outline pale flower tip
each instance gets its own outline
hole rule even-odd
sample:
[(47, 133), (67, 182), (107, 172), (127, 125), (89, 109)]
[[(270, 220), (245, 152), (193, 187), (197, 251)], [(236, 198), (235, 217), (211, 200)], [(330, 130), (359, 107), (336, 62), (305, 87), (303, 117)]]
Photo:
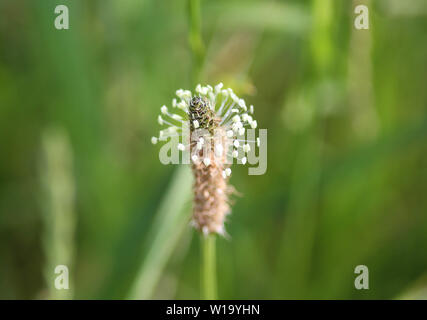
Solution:
[(245, 158), (244, 156), (241, 160), (241, 161), (243, 165), (246, 164), (247, 160), (246, 156)]
[(167, 106), (163, 105), (161, 108), (162, 115), (163, 114), (167, 114), (168, 110)]
[(252, 124), (250, 124), (252, 129), (258, 128), (257, 127), (257, 121), (255, 120), (250, 123)]
[(245, 144), (243, 147), (243, 151), (247, 153), (248, 152), (250, 151), (250, 145), (249, 144)]
[(210, 158), (204, 158), (203, 162), (206, 167), (208, 167), (209, 166), (211, 162)]
[(246, 105), (244, 100), (243, 99), (239, 99), (238, 103), (241, 108), (246, 109)]
[(227, 137), (229, 138), (233, 137), (234, 134), (232, 130), (228, 130), (226, 133)]
[(155, 143), (156, 145), (158, 141), (157, 137), (152, 137), (151, 139), (151, 143), (155, 145)]
[(215, 86), (215, 91), (217, 94), (220, 90), (221, 92), (222, 86), (223, 88), (223, 83), (221, 82), (219, 83)]
[(237, 149), (239, 146), (240, 145), (238, 140), (234, 140), (233, 144)]
[(158, 123), (161, 125), (163, 125), (163, 120), (160, 114), (158, 117)]
[(197, 155), (193, 155), (192, 157), (192, 161), (195, 163), (198, 162), (198, 158), (199, 159)]
[(230, 168), (226, 168), (224, 171), (226, 175), (226, 176), (230, 176), (232, 172)]
[(245, 131), (245, 127), (244, 129), (243, 127), (239, 129), (239, 135), (242, 135), (240, 136), (244, 135)]
[(194, 120), (193, 123), (193, 125), (195, 129), (199, 128), (199, 124), (198, 120)]
[(238, 156), (238, 151), (236, 150), (235, 149), (232, 153), (233, 158), (237, 158)]
[(185, 150), (185, 146), (181, 143), (179, 143), (177, 147), (179, 149), (177, 150), (184, 151)]

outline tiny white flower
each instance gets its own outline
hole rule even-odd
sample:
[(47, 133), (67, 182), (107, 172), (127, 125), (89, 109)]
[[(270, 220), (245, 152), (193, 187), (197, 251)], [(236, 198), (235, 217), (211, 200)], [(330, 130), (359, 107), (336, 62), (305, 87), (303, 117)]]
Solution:
[(158, 122), (160, 125), (164, 125), (162, 124), (164, 123), (162, 118), (160, 114), (158, 117)]
[(227, 137), (229, 138), (233, 137), (234, 133), (232, 130), (228, 130), (226, 133)]
[(192, 95), (192, 94), (190, 90), (184, 90), (182, 94), (183, 99), (191, 99)]
[(221, 90), (221, 94), (225, 97), (228, 97), (229, 95), (229, 91), (227, 90)]
[(161, 108), (162, 115), (163, 114), (167, 114), (168, 110), (167, 106), (165, 105), (164, 104)]
[(195, 87), (195, 91), (198, 93), (201, 93), (202, 89), (201, 84), (197, 84), (196, 89)]
[(178, 108), (183, 110), (186, 111), (187, 107), (187, 103), (183, 100), (181, 100), (177, 105)]
[(250, 123), (252, 124), (250, 124), (252, 129), (255, 129), (257, 126), (257, 121), (255, 120)]
[(245, 112), (247, 108), (246, 107), (245, 101), (243, 99), (239, 99), (238, 103), (241, 108), (245, 109)]
[(242, 135), (240, 136), (244, 135), (245, 131), (245, 127), (244, 129), (243, 127), (239, 129), (239, 135)]
[(206, 167), (210, 165), (211, 161), (210, 158), (204, 158), (203, 163), (204, 163)]
[(243, 151), (247, 153), (248, 152), (250, 151), (250, 145), (249, 144), (245, 144), (244, 146), (243, 144)]
[(199, 159), (197, 155), (194, 154), (192, 157), (192, 161), (195, 163), (198, 162), (198, 158)]
[(243, 165), (246, 164), (247, 160), (246, 156), (245, 158), (244, 156), (241, 160), (241, 161)]
[(233, 150), (232, 154), (233, 158), (237, 158), (238, 156), (238, 151), (237, 150)]
[(238, 103), (239, 99), (237, 95), (230, 89), (229, 88), (230, 95), (233, 101)]
[(195, 129), (199, 128), (199, 124), (198, 120), (194, 120), (193, 123), (194, 128), (197, 128)]
[(227, 168), (224, 170), (226, 175), (229, 176), (230, 176), (232, 171), (231, 170), (230, 168)]
[(152, 145), (153, 144), (157, 144), (158, 140), (157, 137), (152, 137), (151, 140)]
[(244, 113), (243, 115), (242, 113), (242, 121), (245, 122), (248, 120), (248, 114)]
[(225, 180), (227, 176), (226, 175), (225, 170), (224, 169), (222, 172), (222, 176)]
[(223, 83), (220, 83), (216, 85), (215, 88), (215, 92), (218, 93), (219, 93), (219, 90), (220, 92), (223, 86)]
[(234, 140), (233, 144), (237, 149), (239, 146), (239, 141), (238, 140)]
[(183, 144), (179, 143), (178, 146), (178, 150), (183, 151), (185, 150), (185, 146)]
[(238, 109), (234, 108), (230, 110), (232, 111), (230, 112), (234, 113), (238, 113), (240, 111)]
[(242, 129), (243, 125), (241, 122), (235, 122), (237, 123), (233, 123), (232, 128), (234, 132), (238, 132), (241, 127)]
[(176, 91), (176, 95), (180, 98), (181, 98), (184, 91), (183, 89), (179, 89)]

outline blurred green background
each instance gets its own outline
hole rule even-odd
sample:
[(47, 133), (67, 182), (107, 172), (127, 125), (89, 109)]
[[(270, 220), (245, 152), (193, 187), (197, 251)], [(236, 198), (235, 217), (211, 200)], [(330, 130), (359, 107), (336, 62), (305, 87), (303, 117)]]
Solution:
[[(196, 81), (213, 85), (220, 81), (254, 105), (259, 127), (268, 129), (268, 167), (266, 175), (249, 177), (244, 166), (235, 166), (231, 182), (243, 196), (237, 197), (226, 229), (232, 238), (217, 240), (219, 299), (333, 298), (338, 299), (427, 298), (427, 2), (423, 0), (385, 0), (345, 1), (339, 0), (285, 1), (201, 0), (201, 22), (203, 47), (193, 55), (189, 40), (192, 22), (188, 1), (122, 0), (0, 0), (0, 299), (75, 298), (199, 299), (200, 295), (200, 267), (199, 236), (189, 227), (191, 174), (187, 167), (161, 165), (158, 158), (159, 146), (149, 142), (159, 129), (156, 119), (161, 104), (169, 104), (177, 88), (192, 88)], [(53, 287), (55, 265), (66, 264), (70, 271), (70, 291), (57, 291)], [(355, 5), (362, 3), (370, 8), (370, 30), (354, 29)], [(54, 8), (62, 3), (69, 7), (70, 30), (56, 30)], [(355, 266), (367, 265), (370, 277), (369, 290), (354, 289)]]

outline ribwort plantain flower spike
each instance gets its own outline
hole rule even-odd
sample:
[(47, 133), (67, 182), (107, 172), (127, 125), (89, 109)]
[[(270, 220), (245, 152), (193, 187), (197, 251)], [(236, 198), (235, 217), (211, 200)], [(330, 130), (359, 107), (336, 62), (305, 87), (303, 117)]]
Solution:
[[(189, 151), (194, 178), (193, 191), (194, 195), (193, 204), (193, 212), (191, 224), (204, 235), (215, 234), (225, 235), (224, 223), (227, 216), (231, 211), (229, 197), (235, 191), (228, 182), (232, 172), (230, 165), (235, 158), (239, 164), (246, 164), (247, 160), (245, 154), (260, 146), (260, 138), (250, 141), (245, 139), (246, 129), (256, 129), (257, 121), (252, 118), (254, 110), (253, 106), (247, 107), (245, 101), (237, 96), (231, 88), (223, 89), (223, 84), (219, 83), (214, 87), (197, 85), (194, 93), (188, 90), (180, 89), (176, 91), (177, 98), (172, 99), (172, 106), (173, 114), (165, 105), (161, 107), (157, 122), (162, 126), (168, 126), (161, 130), (158, 137), (152, 137), (151, 141), (154, 145), (159, 141), (164, 141), (171, 137), (177, 136), (189, 141), (182, 141), (176, 147), (180, 152)], [(189, 137), (183, 134), (185, 127), (189, 128)]]

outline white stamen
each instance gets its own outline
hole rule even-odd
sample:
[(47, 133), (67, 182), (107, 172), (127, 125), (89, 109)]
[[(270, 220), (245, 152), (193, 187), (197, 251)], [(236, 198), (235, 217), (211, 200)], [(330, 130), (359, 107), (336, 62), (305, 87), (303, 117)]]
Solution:
[(178, 120), (178, 121), (183, 119), (180, 115), (174, 114), (171, 115), (171, 116), (174, 120)]
[(215, 88), (215, 92), (218, 93), (220, 92), (223, 86), (223, 83), (220, 83), (216, 85)]
[(160, 114), (158, 117), (158, 123), (161, 125), (163, 125), (164, 121), (161, 116)]
[(158, 140), (156, 137), (152, 137), (151, 139), (151, 143), (153, 144), (157, 144)]

